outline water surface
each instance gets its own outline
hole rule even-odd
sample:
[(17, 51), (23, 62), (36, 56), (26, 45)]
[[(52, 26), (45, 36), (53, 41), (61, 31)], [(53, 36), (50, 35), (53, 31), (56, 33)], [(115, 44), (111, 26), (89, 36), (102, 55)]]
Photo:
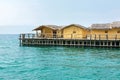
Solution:
[(0, 80), (120, 80), (120, 50), (118, 49), (114, 49), (96, 48), (84, 48), (64, 47), (20, 47), (19, 44), (18, 35), (0, 35)]

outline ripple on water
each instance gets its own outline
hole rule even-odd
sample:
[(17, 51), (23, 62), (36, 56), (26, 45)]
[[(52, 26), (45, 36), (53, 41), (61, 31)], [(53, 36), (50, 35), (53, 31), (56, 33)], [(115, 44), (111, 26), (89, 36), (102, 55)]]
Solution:
[(95, 48), (84, 48), (64, 47), (21, 47), (17, 44), (19, 44), (18, 39), (18, 35), (8, 35), (4, 36), (0, 36), (1, 39), (5, 38), (10, 42), (3, 42), (5, 41), (0, 39), (0, 80), (119, 80), (120, 78), (120, 51), (119, 49), (115, 49)]

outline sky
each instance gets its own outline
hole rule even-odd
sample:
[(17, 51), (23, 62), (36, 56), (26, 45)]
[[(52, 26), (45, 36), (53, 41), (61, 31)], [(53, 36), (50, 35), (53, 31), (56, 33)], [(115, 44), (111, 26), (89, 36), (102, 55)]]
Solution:
[(15, 34), (26, 33), (30, 32), (35, 28), (39, 26), (44, 24), (47, 25), (49, 24), (60, 25), (79, 24), (87, 27), (94, 23), (107, 23), (115, 21), (120, 21), (120, 0), (0, 0), (0, 34)]

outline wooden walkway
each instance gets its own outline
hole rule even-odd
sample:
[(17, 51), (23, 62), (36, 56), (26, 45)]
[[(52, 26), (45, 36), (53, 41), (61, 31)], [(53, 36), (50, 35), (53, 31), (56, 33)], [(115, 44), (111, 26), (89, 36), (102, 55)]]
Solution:
[(19, 37), (20, 41), (20, 45), (23, 46), (71, 46), (86, 47), (109, 47), (120, 48), (120, 39), (117, 39), (116, 37), (113, 39), (108, 39), (108, 38), (107, 36), (104, 40), (99, 38), (95, 38), (94, 39), (92, 38), (91, 38), (87, 39), (89, 38), (79, 39), (71, 39), (57, 38), (49, 38), (37, 37), (36, 35), (32, 34), (20, 34), (20, 39)]

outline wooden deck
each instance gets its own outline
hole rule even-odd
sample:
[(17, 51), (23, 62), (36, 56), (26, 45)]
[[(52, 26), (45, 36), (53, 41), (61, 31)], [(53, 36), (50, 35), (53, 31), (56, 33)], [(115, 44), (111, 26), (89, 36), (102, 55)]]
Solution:
[[(65, 39), (61, 37), (58, 38), (58, 37), (49, 38), (43, 37), (38, 36), (34, 34), (20, 34), (20, 39), (19, 37), (20, 41), (20, 45), (23, 46), (71, 46), (86, 47), (111, 47), (120, 48), (120, 39), (116, 37), (120, 35), (114, 35), (114, 38), (109, 38), (111, 36), (106, 35), (105, 34), (105, 38), (103, 40), (100, 36), (98, 37), (95, 36), (93, 37), (89, 35), (86, 35), (86, 38), (80, 38), (72, 39), (74, 38)], [(113, 34), (112, 36), (113, 37)]]

